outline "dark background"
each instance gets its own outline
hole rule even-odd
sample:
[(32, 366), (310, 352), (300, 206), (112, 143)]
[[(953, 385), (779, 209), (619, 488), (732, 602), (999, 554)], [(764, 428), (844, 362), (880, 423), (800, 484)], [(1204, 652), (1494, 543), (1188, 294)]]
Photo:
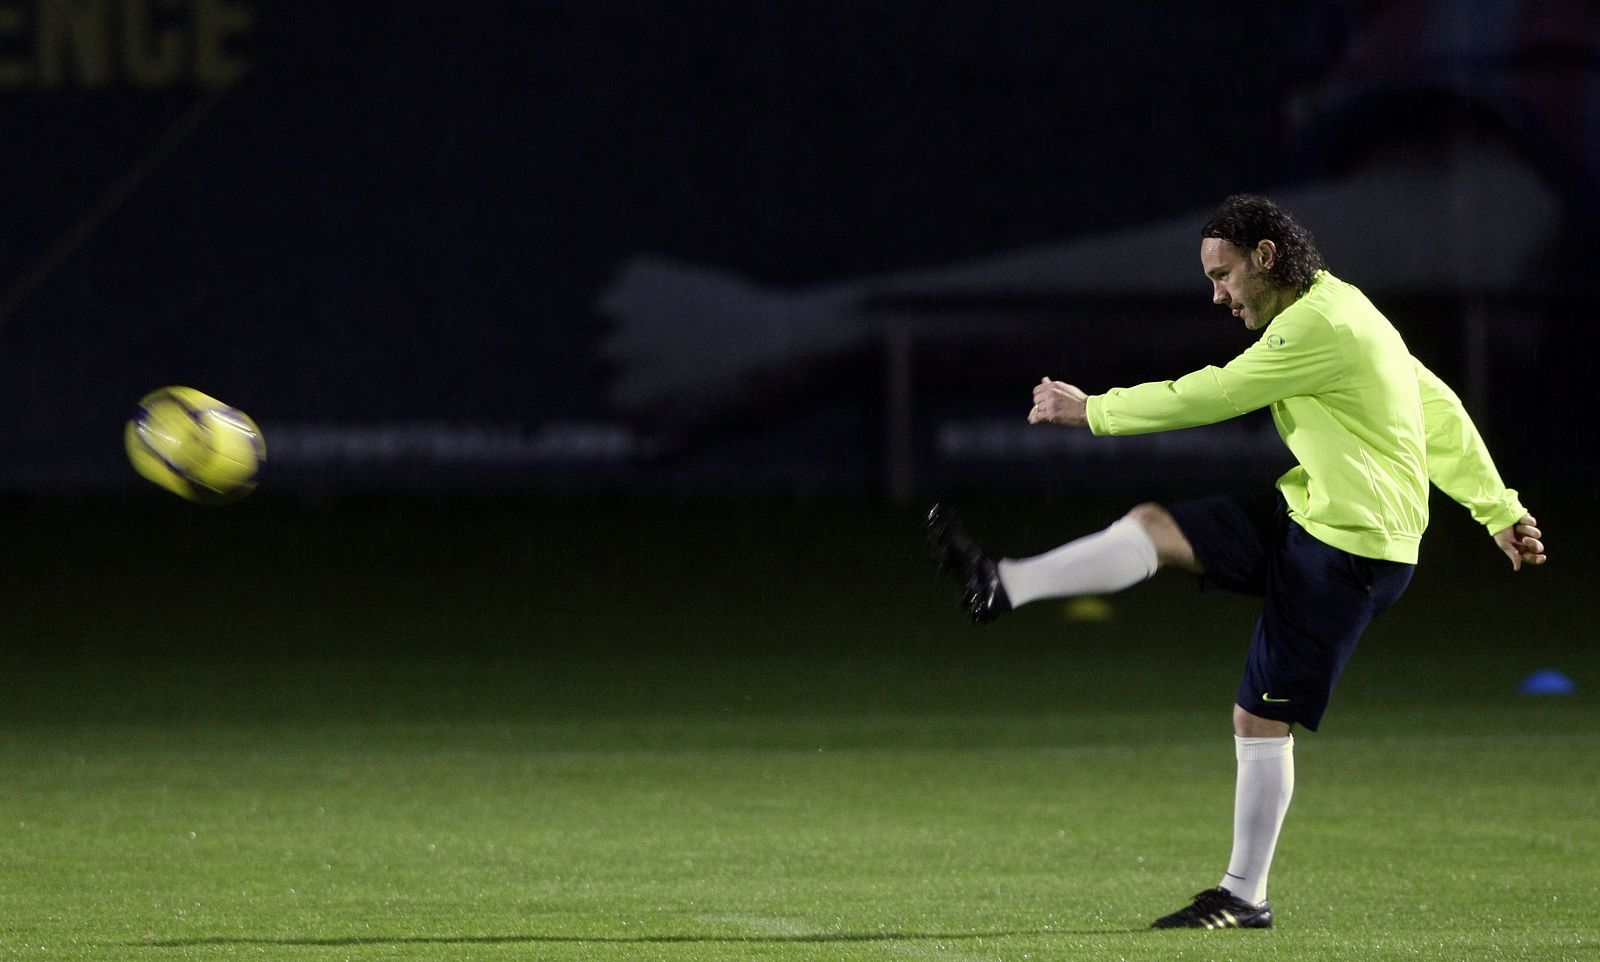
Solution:
[[(601, 295), (630, 259), (647, 254), (723, 272), (772, 290), (824, 287), (1072, 240), (1208, 207), (1233, 190), (1267, 190), (1335, 175), (1374, 143), (1437, 136), (1439, 120), (1467, 115), (1434, 102), (1501, 102), (1478, 92), (1542, 56), (1562, 66), (1558, 80), (1596, 76), (1592, 49), (1519, 49), (1504, 25), (1563, 4), (1183, 4), (1142, 12), (1093, 4), (655, 3), (270, 4), (220, 0), (151, 5), (8, 0), (0, 14), (1, 151), (0, 386), (9, 415), (0, 431), (0, 482), (16, 492), (137, 491), (117, 438), (134, 400), (162, 383), (192, 384), (253, 414), (276, 452), (264, 488), (283, 497), (400, 486), (562, 489), (597, 486), (884, 492), (884, 374), (873, 347), (806, 368), (749, 410), (673, 425), (669, 403), (647, 413), (616, 404)], [(1145, 337), (1137, 363), (1097, 367), (1060, 333), (1030, 340), (991, 336), (918, 353), (917, 457), (937, 463), (928, 441), (950, 417), (1015, 415), (1043, 346), (1060, 371), (1092, 388), (1175, 375), (1243, 348), (1238, 338), (1164, 357), (1160, 333)], [(1557, 413), (1578, 398), (1561, 375), (1589, 361), (1587, 326), (1573, 322), (1556, 352), (1526, 345), (1495, 374), (1494, 404), (1476, 412), (1503, 459), (1561, 451), (1510, 473), (1524, 490), (1551, 477), (1592, 491), (1594, 432)], [(1416, 31), (1479, 36), (1486, 50), (1449, 60), (1432, 101), (1401, 82), (1352, 111), (1309, 109), (1377, 30), (1393, 30), (1395, 7)], [(1421, 356), (1454, 379), (1459, 303), (1445, 290), (1431, 303), (1389, 305)], [(986, 465), (925, 465), (919, 476), (944, 485), (1048, 485), (1061, 473), (1049, 456), (1019, 455)], [(71, 8), (106, 44), (99, 74), (81, 65), (82, 46), (57, 42), (64, 65), (42, 78), (39, 24)], [(1594, 201), (1585, 160), (1527, 135), (1521, 141), (1576, 213)], [(1048, 332), (1052, 317), (1106, 317), (1133, 336), (1141, 327), (1138, 297), (1117, 304), (1030, 303), (1030, 322)], [(153, 82), (130, 77), (128, 37), (176, 43), (176, 75)], [(220, 83), (197, 66), (198, 23), (220, 11), (233, 17), (218, 48), (240, 76)], [(1562, 285), (1544, 282), (1517, 302), (1543, 311), (1541, 335), (1588, 308), (1545, 304)], [(1191, 323), (1232, 338), (1196, 271)], [(308, 427), (358, 439), (333, 455), (305, 444)], [(489, 432), (495, 453), (463, 454), (448, 442)], [(404, 451), (373, 456), (371, 443), (399, 431)], [(1008, 303), (974, 317), (975, 326), (1018, 311)], [(1588, 24), (1586, 4), (1554, 12)]]

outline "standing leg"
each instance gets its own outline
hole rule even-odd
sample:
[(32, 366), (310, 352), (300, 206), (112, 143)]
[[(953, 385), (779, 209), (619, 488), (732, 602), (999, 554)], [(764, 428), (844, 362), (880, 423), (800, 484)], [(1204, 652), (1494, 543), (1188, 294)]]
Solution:
[(1152, 928), (1269, 928), (1274, 924), (1271, 906), (1266, 894), (1267, 878), (1277, 840), (1294, 789), (1293, 740), (1288, 723), (1255, 715), (1235, 706), (1234, 719), (1237, 764), (1234, 845), (1227, 872), (1218, 887), (1197, 893), (1190, 905), (1154, 921)]
[(1237, 767), (1233, 846), (1228, 869), (1219, 886), (1245, 901), (1257, 905), (1266, 903), (1268, 874), (1279, 834), (1292, 797), (1294, 785), (1293, 739), (1288, 723), (1254, 715), (1235, 705), (1234, 716)]
[(1262, 615), (1251, 643), (1234, 710), (1237, 768), (1233, 847), (1227, 872), (1218, 887), (1198, 895), (1193, 906), (1156, 921), (1156, 927), (1270, 927), (1273, 912), (1267, 899), (1268, 876), (1283, 821), (1293, 795), (1295, 775), (1291, 721), (1315, 732), (1319, 727), (1334, 686), (1367, 623), (1401, 595), (1411, 576), (1411, 565), (1357, 557), (1320, 542), (1291, 521), (1269, 568)]

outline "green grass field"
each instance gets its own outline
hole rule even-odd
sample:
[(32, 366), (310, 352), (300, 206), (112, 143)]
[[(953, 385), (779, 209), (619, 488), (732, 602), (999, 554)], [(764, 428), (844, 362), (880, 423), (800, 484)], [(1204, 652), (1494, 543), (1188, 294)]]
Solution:
[[(1228, 854), (1234, 768), (1227, 712), (1255, 609), (1250, 600), (1198, 593), (1186, 579), (1165, 576), (1112, 599), (1110, 621), (1073, 621), (1061, 605), (1039, 605), (986, 630), (968, 628), (922, 558), (917, 512), (861, 504), (618, 500), (376, 500), (310, 507), (261, 500), (214, 512), (150, 497), (128, 504), (8, 504), (4, 513), (0, 734), (0, 958), (52, 960), (350, 959), (975, 960), (1600, 960), (1600, 677), (1592, 522), (1541, 507), (1553, 550), (1549, 570), (1512, 577), (1454, 508), (1441, 507), (1413, 590), (1363, 641), (1322, 733), (1297, 737), (1297, 791), (1272, 879), (1279, 926), (1270, 932), (1148, 932), (1147, 923), (1218, 880)], [(1030, 552), (1110, 520), (1118, 506), (1061, 499), (964, 504), (973, 528), (1011, 552)], [(1564, 699), (1518, 696), (1517, 680), (1542, 667), (1563, 669), (1581, 688)]]

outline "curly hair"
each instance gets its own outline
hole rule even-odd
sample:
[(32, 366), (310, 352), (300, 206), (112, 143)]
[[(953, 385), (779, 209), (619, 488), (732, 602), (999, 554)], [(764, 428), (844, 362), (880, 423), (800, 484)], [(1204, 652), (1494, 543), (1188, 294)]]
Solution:
[(1265, 277), (1276, 287), (1303, 293), (1309, 288), (1317, 272), (1325, 268), (1325, 262), (1311, 234), (1288, 212), (1265, 197), (1249, 194), (1236, 194), (1225, 199), (1202, 230), (1202, 237), (1224, 240), (1246, 251), (1253, 249), (1262, 240), (1271, 240), (1276, 248), (1276, 258)]

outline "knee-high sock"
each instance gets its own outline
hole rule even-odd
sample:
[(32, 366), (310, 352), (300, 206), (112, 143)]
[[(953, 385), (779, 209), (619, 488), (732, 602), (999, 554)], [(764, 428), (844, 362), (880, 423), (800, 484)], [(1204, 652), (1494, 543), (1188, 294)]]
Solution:
[(1279, 833), (1293, 793), (1294, 782), (1293, 735), (1281, 737), (1253, 738), (1236, 737), (1237, 773), (1233, 848), (1228, 870), (1220, 885), (1247, 902), (1260, 903), (1267, 898), (1268, 875)]
[(1157, 552), (1153, 542), (1140, 524), (1130, 518), (1123, 518), (1102, 531), (1083, 537), (1040, 555), (1024, 559), (1001, 559), (998, 564), (999, 576), (1012, 606), (1019, 606), (1038, 599), (1115, 592), (1151, 577), (1158, 568)]

